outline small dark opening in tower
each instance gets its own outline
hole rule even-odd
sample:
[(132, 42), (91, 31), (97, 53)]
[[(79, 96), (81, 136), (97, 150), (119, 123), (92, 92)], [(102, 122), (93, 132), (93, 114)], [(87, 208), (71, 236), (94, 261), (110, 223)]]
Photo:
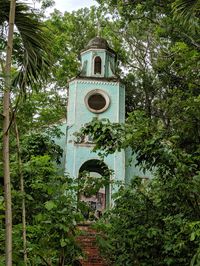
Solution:
[(97, 56), (94, 61), (94, 74), (101, 74), (101, 58), (98, 56)]
[(93, 109), (98, 111), (99, 110), (103, 109), (104, 108), (106, 104), (106, 100), (103, 96), (103, 95), (97, 93), (92, 95), (91, 95), (88, 100), (88, 103), (89, 107)]

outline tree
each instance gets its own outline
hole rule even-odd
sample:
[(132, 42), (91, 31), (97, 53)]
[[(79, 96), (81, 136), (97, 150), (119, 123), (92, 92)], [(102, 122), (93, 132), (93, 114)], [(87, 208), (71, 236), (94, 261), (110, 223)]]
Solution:
[(24, 178), (22, 168), (23, 168), (21, 154), (20, 138), (19, 133), (17, 122), (15, 116), (14, 121), (15, 135), (16, 139), (17, 151), (18, 171), (18, 172), (20, 179), (20, 189), (22, 196), (22, 229), (23, 245), (24, 263), (26, 266), (27, 264), (27, 246), (26, 227), (26, 212), (25, 197), (24, 182)]
[[(18, 31), (15, 34), (13, 54), (14, 58), (15, 58), (13, 66), (17, 70), (13, 78), (13, 86), (19, 86), (21, 89), (21, 93), (25, 89), (27, 85), (32, 85), (34, 88), (34, 81), (42, 81), (47, 75), (47, 70), (50, 65), (49, 57), (48, 52), (48, 40), (46, 35), (45, 35), (43, 23), (39, 19), (36, 14), (32, 11), (30, 7), (24, 4), (17, 2), (16, 5), (16, 11), (15, 24)], [(2, 51), (1, 56), (1, 66), (5, 65), (4, 64), (4, 56), (3, 50), (5, 47), (5, 35), (6, 24), (8, 20), (9, 8), (9, 1), (5, 1), (1, 0), (0, 3), (1, 10), (0, 17), (0, 25), (2, 30), (1, 41), (1, 47)]]
[(11, 63), (13, 43), (14, 19), (15, 21), (15, 0), (10, 2), (9, 24), (8, 37), (7, 49), (6, 53), (5, 76), (5, 86), (3, 98), (3, 158), (4, 180), (4, 194), (6, 206), (6, 213), (5, 217), (6, 229), (6, 265), (8, 266), (12, 265), (12, 223), (11, 188), (10, 176), (9, 153), (9, 126), (10, 122), (9, 115), (10, 100), (11, 74)]
[(174, 13), (177, 15), (179, 15), (183, 18), (187, 19), (188, 21), (188, 18), (195, 17), (195, 16), (197, 17), (199, 16), (200, 8), (200, 4), (198, 0), (192, 0), (188, 1), (182, 0), (176, 0), (173, 4), (174, 9)]
[[(14, 0), (12, 1), (1, 1), (0, 4), (1, 15), (0, 24), (2, 29), (2, 33), (6, 22), (9, 18), (8, 29), (8, 39), (7, 46), (6, 59), (4, 62), (4, 52), (0, 59), (2, 72), (4, 76), (4, 86), (3, 109), (3, 116), (4, 120), (3, 127), (3, 154), (4, 176), (4, 184), (6, 207), (6, 265), (12, 265), (12, 221), (11, 198), (10, 168), (9, 163), (9, 131), (11, 122), (9, 117), (10, 115), (10, 95), (12, 84), (15, 86), (19, 86), (22, 92), (28, 84), (33, 86), (33, 81), (38, 81), (42, 76), (43, 78), (48, 65), (47, 60), (45, 60), (45, 50), (46, 44), (42, 35), (41, 23), (30, 13), (28, 13), (28, 6), (21, 4), (16, 4)], [(11, 75), (11, 65), (13, 46), (14, 24), (15, 22), (20, 33), (17, 33), (18, 37), (20, 36), (23, 43), (21, 47), (21, 53), (18, 52), (17, 58), (15, 58), (17, 67), (17, 75), (13, 81)], [(2, 48), (7, 39), (1, 38)], [(18, 46), (21, 40), (17, 38)], [(16, 8), (16, 14), (14, 13)]]
[[(181, 48), (179, 45), (183, 43), (191, 50), (195, 53), (199, 51), (198, 31), (199, 29), (199, 18), (194, 15), (192, 21), (187, 20), (184, 24), (185, 19), (175, 15), (175, 10), (174, 6), (177, 1), (125, 1), (100, 1), (101, 7), (104, 17), (108, 16), (112, 17), (112, 22), (108, 23), (102, 32), (109, 39), (111, 39), (115, 49), (118, 53), (121, 64), (126, 71), (124, 75), (127, 86), (128, 103), (132, 97), (133, 107), (127, 106), (127, 110), (136, 110), (146, 108), (150, 115), (161, 115), (160, 108), (157, 108), (156, 102), (164, 98), (168, 93), (168, 89), (177, 86), (179, 81), (181, 80), (180, 86), (185, 86), (183, 83), (185, 79), (174, 68), (175, 64), (172, 65), (173, 71), (169, 72), (169, 68), (164, 72), (164, 67), (161, 71), (160, 68), (165, 61), (171, 59), (172, 64), (175, 54), (174, 49)], [(198, 78), (196, 74), (194, 83), (198, 82)], [(189, 50), (187, 51), (189, 61), (190, 59)], [(186, 54), (178, 52), (181, 54), (186, 58)], [(171, 80), (171, 85), (166, 81)], [(186, 76), (190, 78), (189, 72)], [(192, 2), (187, 0), (188, 4)], [(191, 78), (191, 83), (194, 81)], [(133, 87), (133, 93), (131, 90)]]
[[(196, 265), (199, 261), (199, 221), (200, 217), (199, 206), (199, 172), (200, 168), (199, 159), (199, 128), (200, 124), (199, 93), (199, 78), (197, 68), (199, 61), (199, 46), (197, 31), (199, 19), (195, 16), (193, 24), (182, 17), (176, 17), (173, 9), (174, 1), (107, 1), (101, 1), (103, 10), (109, 10), (115, 20), (113, 29), (124, 32), (122, 43), (127, 49), (121, 58), (124, 59), (123, 64), (127, 69), (128, 75), (124, 77), (126, 82), (130, 87), (130, 94), (133, 98), (133, 112), (129, 114), (125, 124), (120, 125), (111, 123), (105, 120), (100, 121), (96, 120), (85, 126), (82, 133), (91, 135), (96, 142), (95, 150), (105, 155), (130, 146), (137, 157), (138, 165), (144, 170), (153, 171), (154, 179), (143, 185), (140, 179), (135, 178), (129, 188), (123, 188), (116, 196), (114, 207), (99, 225), (103, 235), (100, 241), (104, 253), (112, 265), (190, 265)], [(147, 35), (151, 38), (149, 44), (148, 40)]]
[(66, 87), (67, 82), (73, 77), (77, 75), (80, 70), (80, 64), (78, 60), (78, 55), (83, 48), (84, 48), (91, 38), (93, 38), (96, 34), (96, 27), (97, 23), (96, 14), (96, 8), (92, 6), (91, 10), (87, 8), (81, 9), (77, 11), (73, 11), (72, 13), (66, 12), (65, 11), (64, 15), (60, 12), (56, 10), (52, 13), (50, 18), (46, 22), (48, 30), (48, 34), (49, 38), (53, 38), (54, 42), (50, 49), (50, 53), (52, 54), (53, 60), (52, 76), (49, 82), (53, 83), (55, 88), (59, 88), (59, 90)]
[[(78, 185), (71, 179), (66, 176), (59, 176), (57, 167), (55, 161), (59, 162), (62, 155), (62, 149), (49, 137), (48, 133), (44, 134), (34, 132), (19, 136), (20, 140), (22, 171), (24, 179), (24, 193), (21, 194), (18, 169), (18, 163), (16, 159), (15, 139), (11, 144), (11, 163), (12, 177), (13, 209), (13, 264), (23, 264), (22, 220), (21, 215), (21, 203), (24, 196), (26, 203), (26, 225), (27, 245), (26, 249), (27, 253), (27, 263), (39, 265), (52, 265), (50, 264), (60, 265), (64, 262), (68, 265), (72, 265), (73, 261), (82, 253), (76, 242), (77, 229), (75, 224), (82, 219), (81, 212), (77, 209), (76, 196)], [(3, 251), (3, 245), (0, 246), (0, 264), (5, 264), (2, 257)], [(0, 229), (0, 240), (2, 243), (3, 233), (3, 228)], [(11, 134), (15, 133), (11, 129)]]

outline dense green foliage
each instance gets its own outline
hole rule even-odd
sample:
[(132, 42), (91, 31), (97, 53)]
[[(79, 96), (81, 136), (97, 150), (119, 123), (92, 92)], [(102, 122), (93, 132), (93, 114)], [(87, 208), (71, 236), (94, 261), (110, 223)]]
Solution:
[[(21, 93), (25, 90), (27, 85), (34, 87), (36, 82), (40, 82), (44, 81), (48, 73), (48, 69), (50, 65), (50, 57), (48, 54), (48, 49), (49, 41), (45, 35), (44, 28), (43, 24), (39, 18), (32, 10), (28, 5), (21, 3), (17, 1), (16, 6), (15, 24), (16, 28), (14, 35), (13, 52), (13, 66), (16, 70), (15, 72), (13, 68), (13, 73), (12, 82), (14, 87), (18, 87)], [(9, 15), (10, 1), (0, 0), (0, 26), (1, 30), (0, 39), (0, 55), (1, 77), (2, 77), (5, 71), (5, 53), (7, 41), (6, 37), (7, 31), (7, 24), (9, 19)]]
[[(145, 116), (144, 113), (138, 112), (130, 116), (125, 126), (114, 125), (107, 122), (95, 121), (83, 131), (92, 134), (97, 142), (97, 148), (103, 148), (106, 154), (125, 147), (130, 146), (137, 155), (138, 164), (145, 170), (151, 170), (154, 174), (154, 178), (141, 185), (141, 179), (135, 179), (129, 188), (122, 188), (120, 192), (116, 195), (115, 206), (105, 217), (105, 221), (99, 223), (99, 228), (104, 232), (106, 237), (100, 241), (107, 258), (111, 260), (111, 264), (118, 265), (139, 265), (182, 265), (188, 265), (192, 259), (199, 251), (199, 236), (198, 232), (200, 215), (199, 208), (200, 183), (199, 174), (199, 158), (197, 150), (191, 153), (183, 149), (179, 144), (179, 140), (178, 133), (167, 135), (160, 121), (155, 121)], [(133, 254), (132, 258), (129, 254)]]
[[(109, 260), (111, 265), (189, 265), (192, 257), (198, 250), (200, 240), (193, 235), (193, 225), (191, 221), (195, 221), (199, 219), (199, 213), (198, 204), (194, 204), (194, 196), (199, 201), (199, 196), (194, 192), (199, 184), (198, 177), (190, 183), (180, 185), (180, 181), (172, 178), (168, 181), (156, 178), (152, 182), (145, 184), (141, 184), (141, 179), (135, 178), (129, 188), (120, 191), (115, 202), (115, 206), (105, 218), (109, 223), (103, 223), (98, 226), (105, 234), (104, 238), (100, 239), (99, 242), (103, 252)], [(189, 196), (189, 191), (193, 191)], [(198, 265), (196, 260), (194, 265)], [(187, 198), (184, 200), (185, 194)]]
[[(154, 178), (143, 184), (136, 178), (128, 188), (124, 188), (116, 195), (115, 206), (99, 224), (104, 236), (99, 241), (104, 254), (111, 265), (191, 265), (199, 265), (199, 221), (200, 217), (199, 206), (200, 185), (199, 142), (200, 111), (199, 92), (199, 39), (198, 35), (199, 25), (199, 5), (197, 1), (191, 1), (191, 9), (184, 8), (188, 4), (180, 1), (125, 1), (100, 1), (103, 9), (111, 11), (116, 29), (121, 35), (117, 35), (118, 40), (122, 35), (121, 42), (127, 48), (123, 54), (122, 61), (128, 72), (125, 78), (128, 90), (129, 102), (128, 111), (135, 111), (128, 115), (125, 125), (112, 124), (105, 120), (100, 121), (94, 120), (83, 129), (82, 133), (92, 135), (96, 142), (95, 150), (105, 155), (130, 146), (137, 157), (138, 164), (142, 169), (152, 171)], [(180, 7), (183, 12), (181, 16)]]
[[(62, 151), (52, 139), (61, 134), (54, 124), (65, 116), (66, 93), (59, 93), (66, 89), (68, 80), (78, 73), (80, 64), (76, 56), (92, 37), (96, 36), (98, 20), (101, 25), (100, 35), (107, 39), (111, 47), (117, 52), (119, 61), (118, 72), (126, 86), (126, 123), (122, 125), (112, 124), (105, 120), (101, 121), (95, 120), (84, 128), (82, 133), (92, 135), (96, 142), (96, 149), (102, 156), (130, 146), (137, 157), (138, 164), (142, 169), (152, 171), (154, 179), (143, 182), (135, 176), (128, 187), (122, 187), (115, 197), (115, 206), (98, 222), (97, 227), (102, 233), (99, 243), (106, 260), (112, 265), (199, 265), (200, 261), (200, 111), (199, 62), (199, 0), (172, 0), (168, 1), (162, 0), (133, 1), (99, 0), (100, 6), (82, 9), (71, 13), (54, 11), (48, 20), (41, 22), (41, 11), (38, 16), (25, 5), (17, 3), (17, 23), (19, 31), (15, 33), (13, 77), (18, 77), (13, 84), (11, 102), (12, 106), (11, 117), (18, 124), (20, 140), (20, 152), (25, 190), (23, 196), (20, 190), (20, 177), (16, 137), (13, 123), (10, 128), (11, 144), (10, 150), (14, 222), (14, 264), (23, 266), (23, 256), (21, 204), (23, 197), (26, 201), (27, 245), (28, 262), (32, 265), (71, 265), (81, 252), (75, 241), (77, 231), (76, 224), (82, 219), (81, 208), (85, 211), (85, 206), (76, 205), (76, 193), (87, 189), (89, 194), (95, 192), (103, 184), (108, 186), (108, 180), (83, 179), (77, 184), (68, 177), (59, 176), (55, 162), (59, 163)], [(0, 0), (1, 12), (0, 60), (2, 65), (5, 59), (5, 34), (7, 17), (4, 11), (9, 2)], [(2, 187), (0, 187), (0, 264), (4, 265), (4, 201)], [(44, 34), (40, 39), (30, 39), (26, 28), (25, 35), (21, 34), (26, 19), (30, 27), (32, 19), (38, 17), (37, 32)], [(20, 83), (26, 75), (35, 76), (34, 68), (49, 65), (48, 72), (43, 73), (33, 82)], [(51, 66), (48, 62), (46, 48), (42, 57), (36, 58), (43, 53), (37, 46), (45, 42), (46, 38), (53, 41), (46, 47), (51, 58)], [(27, 53), (27, 46), (23, 46), (24, 37), (27, 45), (33, 46), (31, 55)], [(4, 75), (1, 65), (0, 88), (2, 89)], [(21, 92), (26, 90), (26, 99), (17, 97)], [(43, 8), (47, 7), (53, 1), (43, 1)], [(30, 64), (21, 67), (28, 57)], [(0, 176), (2, 184), (2, 167), (0, 167)]]
[[(30, 265), (62, 265), (62, 263), (70, 266), (81, 252), (75, 240), (77, 232), (76, 223), (82, 219), (82, 215), (77, 208), (76, 203), (77, 184), (73, 183), (71, 179), (66, 176), (59, 176), (57, 167), (55, 165), (55, 160), (59, 161), (62, 152), (60, 147), (54, 143), (47, 134), (32, 133), (24, 136), (21, 142), (21, 152), (23, 163), (23, 174), (25, 182), (24, 184), (26, 208), (27, 252)], [(11, 159), (12, 179), (13, 209), (14, 225), (13, 229), (14, 261), (17, 265), (23, 265), (23, 252), (21, 214), (21, 201), (23, 196), (20, 189), (18, 162), (16, 160), (16, 155), (13, 151)], [(3, 266), (4, 259), (3, 255), (4, 253), (4, 236), (3, 238), (4, 226), (2, 222), (0, 230), (1, 242), (0, 257), (0, 261)], [(3, 201), (1, 201), (1, 218), (4, 219), (3, 210)], [(15, 144), (11, 145), (14, 149)]]

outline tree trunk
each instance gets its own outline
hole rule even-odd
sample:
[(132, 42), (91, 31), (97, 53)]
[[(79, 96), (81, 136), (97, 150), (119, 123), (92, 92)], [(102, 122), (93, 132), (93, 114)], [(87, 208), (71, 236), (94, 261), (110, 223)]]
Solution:
[(58, 266), (64, 266), (65, 257), (64, 250), (62, 247), (61, 253), (59, 259)]
[(26, 217), (25, 200), (24, 182), (22, 167), (21, 152), (20, 146), (19, 133), (16, 118), (14, 115), (15, 131), (17, 147), (17, 153), (18, 165), (18, 169), (20, 180), (20, 190), (22, 194), (22, 227), (23, 245), (24, 263), (24, 265), (27, 265), (27, 248), (26, 231)]
[(15, 15), (15, 7), (16, 3), (15, 0), (11, 0), (10, 3), (9, 25), (8, 34), (7, 49), (6, 53), (5, 78), (5, 88), (3, 98), (3, 164), (4, 184), (5, 210), (6, 238), (5, 253), (6, 251), (6, 266), (12, 266), (12, 216), (11, 195), (10, 171), (9, 156), (9, 128), (10, 120), (9, 116), (10, 102), (10, 98), (11, 76), (11, 62), (12, 58), (13, 38), (14, 25)]

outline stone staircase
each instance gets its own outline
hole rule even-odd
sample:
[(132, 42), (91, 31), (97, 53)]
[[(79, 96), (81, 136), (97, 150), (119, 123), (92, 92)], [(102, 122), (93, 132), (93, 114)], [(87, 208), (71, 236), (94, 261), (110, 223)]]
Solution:
[(85, 258), (83, 258), (79, 259), (79, 261), (80, 265), (85, 266), (107, 266), (106, 262), (104, 261), (100, 255), (98, 248), (96, 244), (96, 232), (95, 230), (91, 228), (91, 224), (84, 224), (78, 226), (79, 230), (83, 231), (82, 232), (82, 233), (78, 238), (77, 240), (82, 248), (84, 255), (85, 253)]

